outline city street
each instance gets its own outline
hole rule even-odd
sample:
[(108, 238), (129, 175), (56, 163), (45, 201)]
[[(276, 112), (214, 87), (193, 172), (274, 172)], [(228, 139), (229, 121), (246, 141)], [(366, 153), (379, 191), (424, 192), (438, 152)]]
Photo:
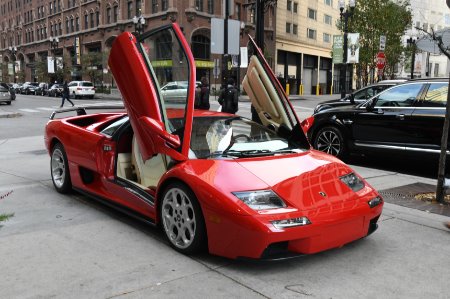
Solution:
[[(291, 260), (268, 262), (253, 262), (229, 260), (205, 254), (197, 256), (184, 256), (171, 249), (158, 228), (146, 225), (79, 194), (61, 195), (54, 190), (50, 176), (49, 156), (45, 149), (43, 138), (44, 127), (51, 112), (60, 105), (60, 98), (18, 95), (12, 106), (0, 105), (0, 113), (11, 117), (0, 117), (0, 213), (14, 213), (13, 217), (1, 225), (0, 230), (1, 281), (0, 288), (2, 298), (208, 298), (450, 298), (450, 231), (443, 226), (443, 221), (450, 221), (450, 217), (386, 202), (378, 230), (368, 237), (340, 248)], [(400, 160), (396, 157), (352, 157), (348, 163), (371, 184), (380, 191), (417, 183), (436, 184), (434, 175), (437, 165), (434, 160)], [(308, 117), (317, 103), (337, 96), (307, 97), (292, 101), (301, 120)], [(76, 105), (122, 105), (119, 97), (103, 97), (92, 100), (74, 100)], [(249, 102), (241, 101), (238, 114), (250, 117)], [(211, 110), (217, 110), (218, 103), (211, 96)]]

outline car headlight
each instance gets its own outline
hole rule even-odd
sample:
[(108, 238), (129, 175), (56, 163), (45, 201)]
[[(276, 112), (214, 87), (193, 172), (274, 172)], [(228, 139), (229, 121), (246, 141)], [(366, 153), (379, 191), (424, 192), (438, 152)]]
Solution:
[(286, 205), (282, 199), (276, 194), (271, 190), (261, 190), (257, 191), (232, 192), (233, 194), (251, 208), (255, 210), (260, 210), (280, 208), (286, 207)]
[(364, 188), (365, 184), (364, 183), (358, 176), (353, 173), (352, 173), (339, 177), (341, 178), (339, 179), (351, 189), (355, 192), (359, 191)]

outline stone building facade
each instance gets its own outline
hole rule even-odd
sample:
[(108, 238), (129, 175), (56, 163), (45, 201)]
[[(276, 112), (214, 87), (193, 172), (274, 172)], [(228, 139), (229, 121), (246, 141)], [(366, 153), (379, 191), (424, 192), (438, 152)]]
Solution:
[[(211, 18), (224, 18), (223, 1), (205, 0), (48, 0), (0, 0), (0, 81), (10, 82), (14, 79), (11, 70), (13, 68), (17, 82), (31, 81), (38, 82), (43, 80), (40, 76), (39, 65), (47, 61), (48, 57), (61, 57), (64, 64), (70, 71), (65, 76), (64, 80), (89, 79), (84, 71), (86, 67), (101, 70), (102, 76), (99, 80), (103, 84), (114, 84), (108, 69), (106, 59), (96, 65), (89, 66), (83, 65), (83, 57), (90, 53), (103, 53), (106, 57), (115, 38), (124, 31), (135, 32), (133, 17), (141, 15), (145, 20), (144, 31), (172, 22), (179, 23), (193, 51), (197, 67), (197, 77), (206, 76), (211, 81), (221, 81), (222, 76), (226, 71), (231, 76), (237, 77), (237, 67), (227, 70), (226, 63), (222, 64), (222, 55), (212, 54), (210, 50), (211, 38)], [(254, 1), (238, 0), (231, 2), (233, 6), (231, 10), (230, 19), (241, 21), (241, 34), (238, 38), (241, 46), (247, 45), (248, 41), (247, 33), (254, 36), (255, 20)], [(265, 15), (265, 41), (268, 60), (274, 66), (275, 38), (275, 12), (273, 6)], [(221, 72), (213, 72), (214, 62), (218, 58)], [(50, 38), (57, 38), (59, 42), (52, 47)], [(221, 73), (216, 80), (213, 73)], [(51, 79), (51, 75), (46, 75)]]

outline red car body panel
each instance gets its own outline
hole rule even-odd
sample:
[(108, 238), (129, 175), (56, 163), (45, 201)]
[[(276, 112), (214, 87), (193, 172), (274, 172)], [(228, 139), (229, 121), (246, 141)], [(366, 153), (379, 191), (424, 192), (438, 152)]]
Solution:
[[(114, 139), (99, 133), (105, 126), (126, 113), (106, 113), (78, 116), (49, 121), (46, 127), (45, 142), (50, 155), (56, 143), (63, 144), (67, 155), (72, 185), (76, 189), (134, 211), (155, 224), (159, 223), (158, 206), (161, 195), (170, 181), (182, 182), (192, 190), (198, 199), (205, 221), (209, 253), (231, 258), (261, 258), (266, 250), (274, 245), (281, 244), (290, 252), (298, 254), (310, 254), (342, 246), (347, 243), (368, 236), (382, 211), (383, 203), (371, 208), (367, 202), (380, 195), (361, 177), (365, 185), (361, 190), (354, 192), (338, 178), (353, 172), (348, 166), (336, 158), (311, 149), (301, 152), (273, 156), (233, 159), (189, 159), (189, 148), (194, 117), (227, 116), (225, 113), (193, 110), (195, 79), (195, 67), (192, 55), (178, 25), (174, 24), (173, 28), (187, 54), (190, 65), (188, 99), (185, 109), (166, 110), (168, 119), (185, 118), (185, 128), (180, 151), (171, 150), (172, 158), (176, 161), (161, 178), (156, 189), (144, 190), (155, 199), (151, 203), (129, 187), (125, 188), (119, 181), (116, 172), (117, 152), (122, 151)], [(152, 77), (136, 45), (136, 38), (127, 32), (117, 38), (110, 57), (111, 69), (122, 93), (129, 120), (145, 157), (161, 151), (154, 136), (145, 122), (152, 120), (166, 127), (168, 120), (164, 119), (156, 88), (152, 83)], [(286, 203), (286, 207), (266, 210), (253, 210), (231, 192), (271, 189)], [(312, 224), (278, 229), (271, 222), (307, 216)], [(93, 174), (87, 182), (82, 173), (86, 170)], [(269, 71), (272, 81), (277, 82), (273, 73)], [(139, 85), (134, 81), (140, 77)], [(285, 99), (292, 111), (292, 105)], [(123, 60), (118, 64), (113, 61)]]

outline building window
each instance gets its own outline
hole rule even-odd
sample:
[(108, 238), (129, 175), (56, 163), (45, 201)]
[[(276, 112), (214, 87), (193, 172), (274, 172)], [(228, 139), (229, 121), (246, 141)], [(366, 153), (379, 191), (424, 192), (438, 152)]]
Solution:
[(69, 21), (67, 18), (66, 23), (66, 34), (69, 34), (70, 32)]
[(90, 27), (93, 28), (94, 28), (95, 24), (94, 23), (94, 14), (92, 11), (90, 14)]
[(201, 11), (203, 11), (203, 0), (195, 0), (195, 6), (196, 10)]
[(128, 19), (132, 19), (133, 15), (132, 16), (133, 4), (130, 0), (127, 4), (127, 17)]
[(99, 11), (96, 11), (96, 22), (97, 28), (100, 24), (100, 16)]
[(60, 22), (58, 26), (59, 28), (59, 35), (62, 35), (62, 31), (63, 33), (62, 28), (62, 22)]
[(76, 17), (76, 31), (79, 31), (80, 29), (80, 24), (79, 17)]
[(428, 23), (423, 23), (423, 29), (426, 33), (428, 30)]
[(208, 9), (208, 13), (210, 14), (214, 14), (214, 2), (213, 0), (209, 0), (207, 1)]
[(202, 35), (197, 35), (193, 37), (192, 38), (192, 44), (191, 48), (195, 58), (204, 59), (210, 59), (210, 39)]
[(84, 16), (84, 29), (88, 29), (89, 25), (89, 16), (90, 15), (86, 14)]
[(286, 33), (290, 33), (291, 31), (291, 23), (286, 23)]
[(294, 35), (298, 35), (298, 25), (297, 24), (293, 24), (293, 27), (292, 32)]
[(326, 15), (325, 13), (324, 18), (324, 23), (330, 25), (332, 25), (332, 17), (330, 15)]
[(326, 43), (330, 43), (331, 38), (330, 34), (326, 33), (323, 33), (323, 41)]
[(298, 3), (296, 2), (294, 2), (293, 7), (293, 11), (294, 13), (298, 13)]
[(307, 37), (310, 39), (316, 39), (316, 30), (308, 28), (307, 29)]
[[(434, 68), (434, 77), (438, 77), (439, 75), (439, 64), (437, 63), (435, 63)], [(431, 70), (431, 67), (430, 68)]]
[(111, 23), (111, 9), (109, 6), (106, 10), (106, 23), (109, 24)]
[(76, 31), (74, 29), (74, 19), (72, 19), (74, 18), (70, 19), (70, 31), (72, 32)]
[(317, 18), (317, 11), (313, 9), (308, 8), (308, 18), (311, 19), (316, 20)]
[(325, 5), (332, 6), (333, 5), (333, 1), (331, 0), (324, 0)]
[(118, 7), (117, 5), (113, 7), (113, 20), (116, 24), (118, 20)]
[(287, 10), (290, 11), (292, 10), (292, 1), (291, 0), (287, 0)]
[(53, 4), (54, 3), (50, 2), (49, 7), (49, 14), (52, 14), (53, 12)]
[(158, 11), (158, 0), (152, 0), (152, 13), (157, 13)]
[[(136, 17), (138, 15), (140, 15), (142, 6), (141, 5), (141, 0), (136, 0), (136, 15), (135, 13)], [(158, 2), (157, 0), (155, 1)]]

